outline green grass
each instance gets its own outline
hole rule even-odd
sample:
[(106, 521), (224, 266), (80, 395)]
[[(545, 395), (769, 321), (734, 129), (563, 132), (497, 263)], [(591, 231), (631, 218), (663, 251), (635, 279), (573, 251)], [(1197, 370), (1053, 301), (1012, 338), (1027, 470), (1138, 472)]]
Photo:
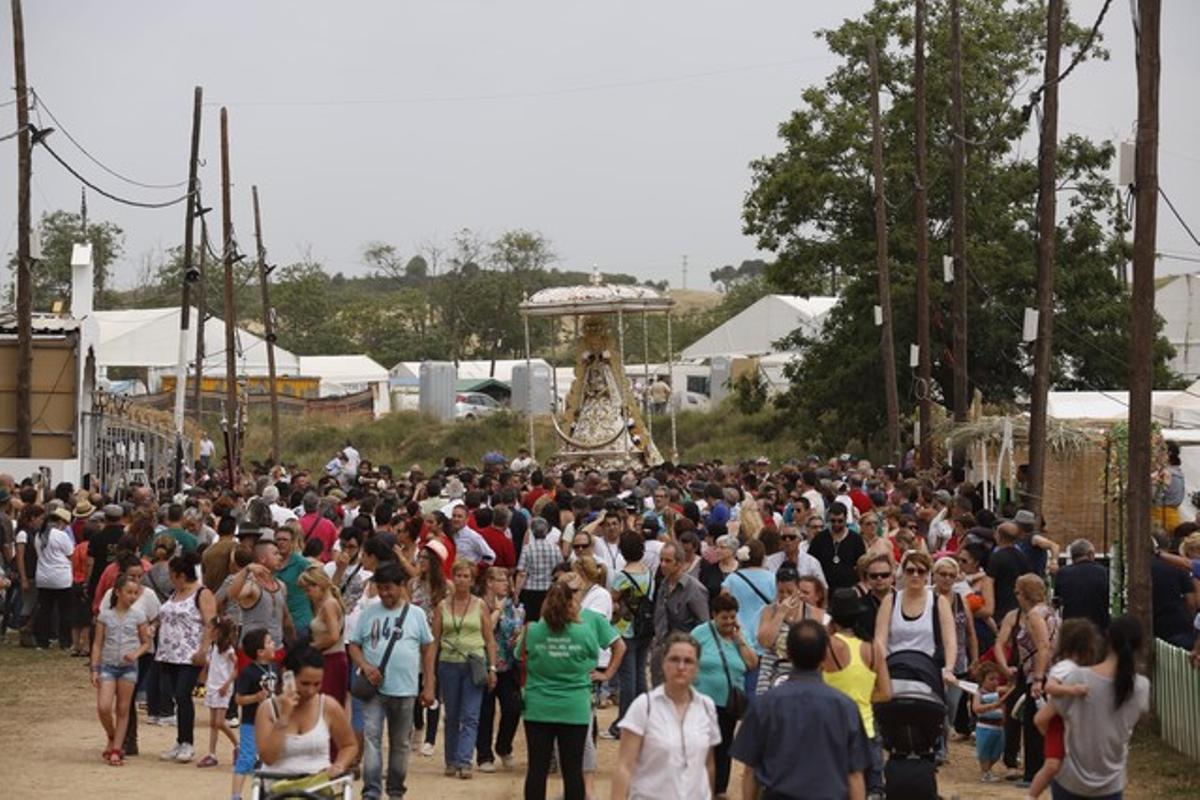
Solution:
[[(483, 455), (494, 450), (513, 458), (518, 447), (528, 442), (527, 420), (515, 414), (503, 413), (484, 419), (441, 422), (422, 417), (414, 412), (397, 412), (375, 420), (359, 415), (311, 415), (281, 419), (281, 437), (284, 460), (313, 469), (321, 468), (348, 439), (374, 465), (387, 464), (399, 472), (418, 462), (429, 472), (447, 456), (454, 456), (468, 463), (479, 463)], [(677, 420), (677, 436), (682, 462), (719, 458), (728, 462), (767, 454), (776, 463), (788, 458), (803, 458), (809, 450), (796, 436), (785, 414), (769, 408), (748, 416), (725, 406), (715, 411), (681, 413)], [(266, 414), (253, 413), (242, 460), (265, 460), (270, 444), (270, 429)], [(549, 420), (542, 419), (535, 426), (537, 456), (543, 461), (556, 450), (555, 436)], [(669, 418), (665, 415), (654, 418), (654, 439), (665, 459), (670, 457), (671, 442)]]

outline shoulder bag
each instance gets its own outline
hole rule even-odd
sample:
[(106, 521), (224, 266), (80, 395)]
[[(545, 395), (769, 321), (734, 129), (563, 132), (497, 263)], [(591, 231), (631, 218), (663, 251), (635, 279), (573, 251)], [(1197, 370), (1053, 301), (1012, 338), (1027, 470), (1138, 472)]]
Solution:
[(743, 689), (734, 685), (723, 648), (721, 644), (721, 638), (713, 622), (708, 622), (709, 626), (716, 648), (721, 659), (728, 686), (728, 697), (725, 706), (726, 711), (736, 720), (740, 720), (745, 714), (748, 709), (749, 701)]
[[(393, 629), (382, 659), (377, 668), (383, 676), (395, 644), (403, 636), (404, 622), (412, 603), (406, 603)], [(378, 693), (378, 687), (371, 683), (366, 674), (360, 671), (356, 674), (351, 686), (351, 694), (356, 698), (364, 702), (372, 701)]]

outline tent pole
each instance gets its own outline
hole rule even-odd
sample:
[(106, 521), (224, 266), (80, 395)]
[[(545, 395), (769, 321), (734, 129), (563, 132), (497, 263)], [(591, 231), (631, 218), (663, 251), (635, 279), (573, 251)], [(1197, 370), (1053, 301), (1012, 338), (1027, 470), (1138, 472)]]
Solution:
[(671, 313), (668, 309), (666, 316), (667, 328), (668, 381), (670, 389), (668, 403), (671, 437), (672, 462), (678, 464), (677, 429), (676, 419), (677, 405), (674, 397), (675, 389), (674, 360), (672, 342), (672, 318)]
[[(627, 379), (624, 368), (624, 329), (623, 310), (618, 307), (617, 311), (618, 333), (618, 343), (619, 353), (618, 360), (621, 368), (622, 374), (619, 379), (622, 392), (624, 394)], [(626, 462), (628, 464), (631, 435), (628, 429), (628, 417), (624, 417), (621, 424), (626, 428), (623, 438)]]
[(643, 310), (642, 315), (643, 326), (644, 374), (644, 383), (642, 401), (642, 409), (646, 416), (647, 429), (649, 437), (653, 440), (653, 416), (649, 399), (650, 381), (649, 358), (648, 329), (648, 321), (647, 312)]
[(530, 458), (536, 461), (532, 388), (530, 339), (529, 317), (526, 313), (523, 318), (525, 354), (526, 370), (526, 395), (528, 426), (528, 434)]

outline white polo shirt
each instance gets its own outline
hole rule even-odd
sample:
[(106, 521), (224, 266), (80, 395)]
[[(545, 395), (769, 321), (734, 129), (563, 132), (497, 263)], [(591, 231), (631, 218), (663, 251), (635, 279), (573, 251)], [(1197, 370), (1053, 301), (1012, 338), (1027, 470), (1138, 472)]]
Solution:
[(618, 727), (642, 737), (642, 746), (630, 780), (629, 800), (709, 800), (711, 794), (706, 767), (709, 750), (722, 741), (715, 706), (711, 699), (693, 689), (691, 702), (680, 721), (673, 701), (665, 694), (665, 686), (661, 685), (634, 699)]

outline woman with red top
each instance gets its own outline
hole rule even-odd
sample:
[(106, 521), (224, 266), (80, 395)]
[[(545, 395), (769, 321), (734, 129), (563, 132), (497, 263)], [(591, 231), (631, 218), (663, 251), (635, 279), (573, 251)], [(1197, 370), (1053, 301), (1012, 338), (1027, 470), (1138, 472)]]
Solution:
[[(93, 534), (98, 532), (99, 526), (88, 523), (79, 528), (79, 532), (75, 536), (76, 543), (71, 556), (72, 583), (70, 607), (71, 637), (72, 641), (71, 655), (75, 657), (88, 657), (90, 653), (91, 606), (86, 591), (92, 565), (88, 552), (88, 542)], [(75, 522), (82, 522), (83, 518), (77, 517)]]

